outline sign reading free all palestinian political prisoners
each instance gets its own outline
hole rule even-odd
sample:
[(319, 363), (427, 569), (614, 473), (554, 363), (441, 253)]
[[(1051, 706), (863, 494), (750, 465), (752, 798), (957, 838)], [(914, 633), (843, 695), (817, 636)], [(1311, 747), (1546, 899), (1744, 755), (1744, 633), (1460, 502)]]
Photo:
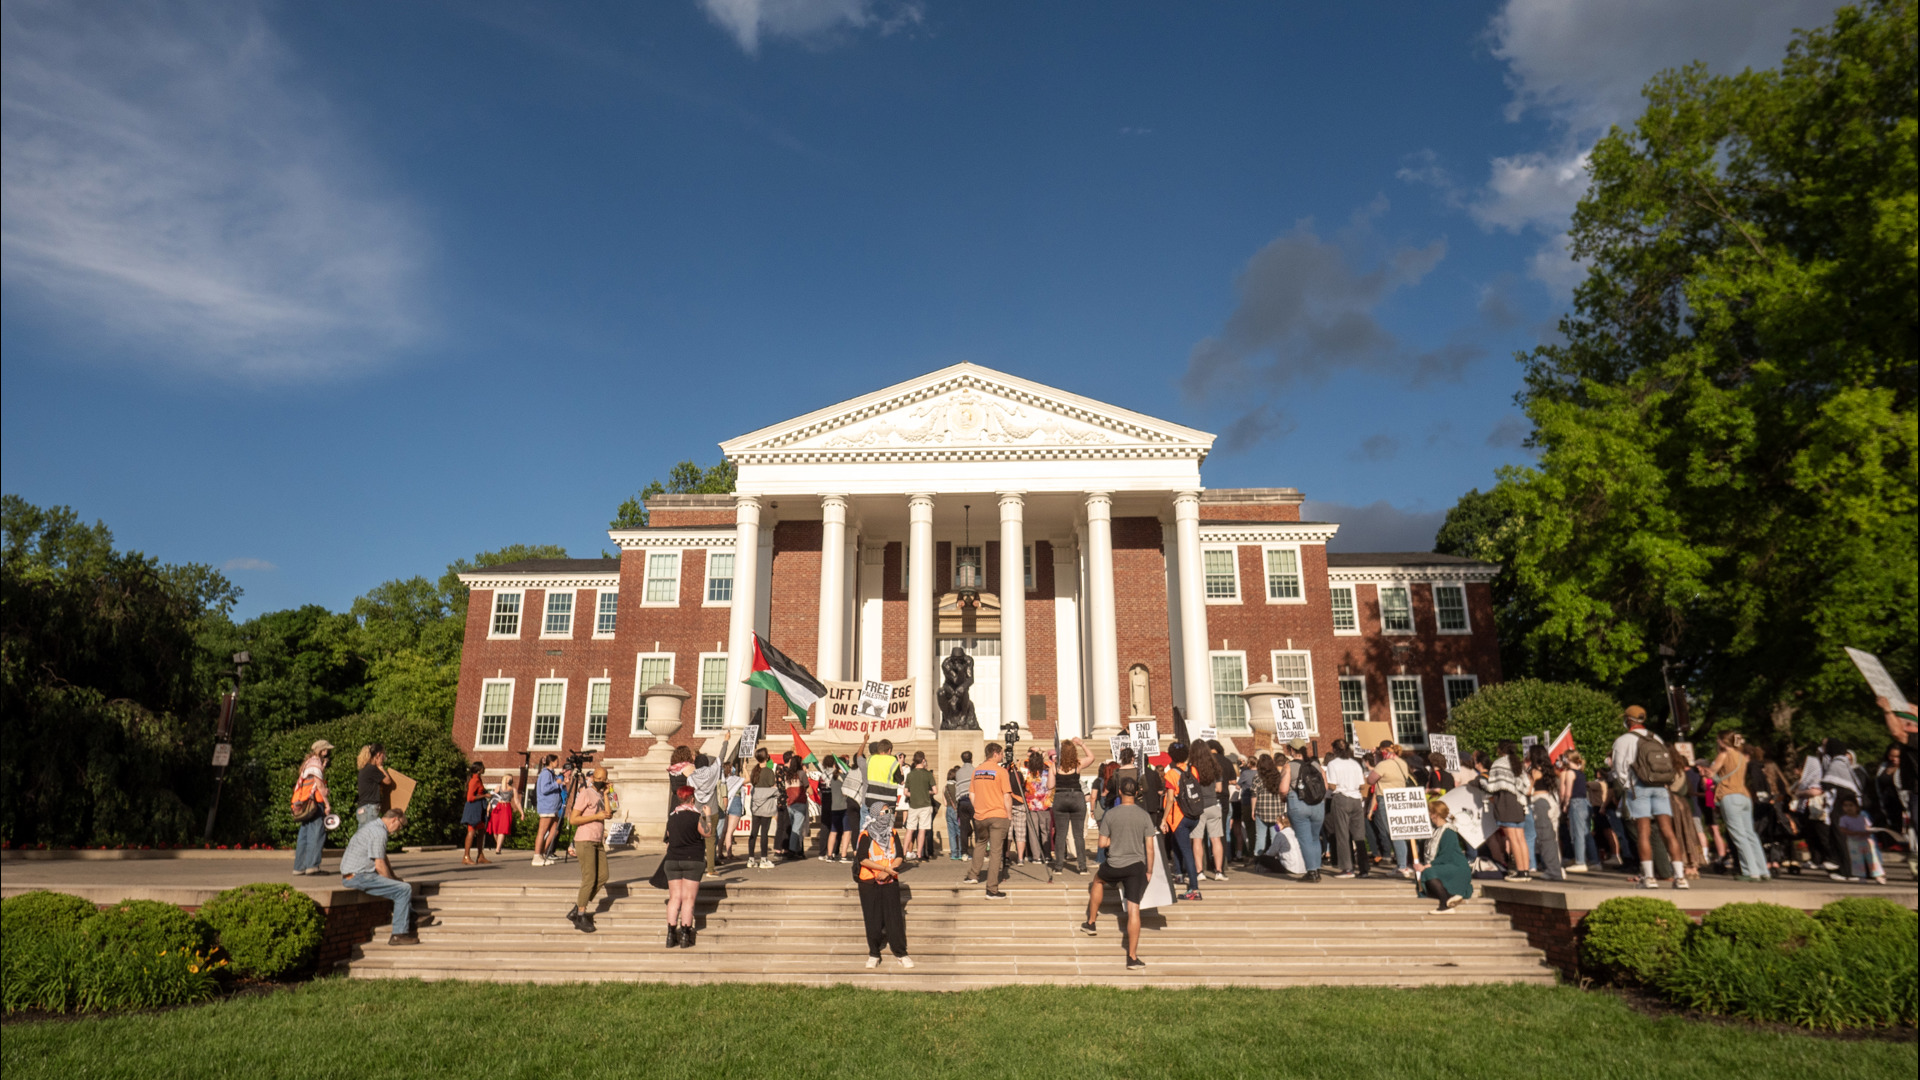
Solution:
[(1379, 787), (1378, 792), (1386, 813), (1390, 840), (1431, 838), (1432, 831), (1424, 789), (1416, 787), (1391, 788)]
[[(826, 682), (827, 694), (814, 707), (815, 731), (852, 740), (912, 731), (913, 723), (913, 680), (909, 678), (890, 682), (871, 680), (864, 682)], [(886, 694), (884, 710), (878, 708), (879, 694), (883, 689)]]
[(1297, 698), (1289, 696), (1279, 696), (1271, 699), (1275, 722), (1274, 739), (1281, 742), (1298, 739), (1311, 739), (1314, 734)]

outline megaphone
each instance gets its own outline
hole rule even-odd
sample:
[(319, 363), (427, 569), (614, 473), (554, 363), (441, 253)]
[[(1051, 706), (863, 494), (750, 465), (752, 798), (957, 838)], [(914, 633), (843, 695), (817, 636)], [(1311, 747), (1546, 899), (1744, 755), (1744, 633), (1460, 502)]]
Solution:
[(328, 832), (336, 829), (340, 826), (342, 819), (337, 813), (329, 813), (324, 817), (323, 822), (324, 827)]

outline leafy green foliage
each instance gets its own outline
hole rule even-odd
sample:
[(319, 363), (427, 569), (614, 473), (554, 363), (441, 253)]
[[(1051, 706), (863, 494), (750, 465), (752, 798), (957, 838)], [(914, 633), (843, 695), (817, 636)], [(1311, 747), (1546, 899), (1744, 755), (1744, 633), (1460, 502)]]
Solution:
[(0, 1005), (8, 1013), (31, 1009), (55, 1012), (149, 1009), (211, 999), (219, 987), (217, 976), (226, 962), (186, 949), (144, 950), (118, 940), (102, 945), (89, 938), (82, 929), (36, 928), (9, 937), (0, 960)]
[(1749, 949), (1767, 949), (1790, 952), (1825, 940), (1830, 936), (1826, 928), (1812, 916), (1798, 909), (1770, 903), (1745, 902), (1724, 905), (1707, 913), (1695, 931), (1695, 936), (1704, 939), (1721, 939)]
[(1582, 970), (1623, 985), (1656, 985), (1678, 959), (1692, 923), (1673, 902), (1649, 897), (1628, 897), (1608, 898), (1587, 914), (1580, 924), (1579, 960)]
[(282, 883), (257, 883), (226, 890), (201, 907), (199, 915), (214, 931), (221, 948), (228, 954), (235, 975), (262, 978), (280, 978), (303, 971), (312, 964), (322, 942), (324, 917), (320, 906), (308, 896)]
[(1570, 723), (1576, 747), (1592, 765), (1605, 759), (1614, 740), (1623, 732), (1620, 705), (1608, 695), (1579, 685), (1522, 679), (1481, 688), (1452, 711), (1447, 722), (1447, 733), (1457, 736), (1463, 749), (1492, 751), (1501, 739), (1519, 740), (1528, 735), (1552, 737)]
[(211, 930), (203, 920), (175, 905), (158, 901), (128, 899), (101, 910), (80, 926), (81, 935), (103, 951), (120, 949), (143, 955), (152, 955), (172, 951), (207, 953), (212, 939)]
[(1465, 499), (1445, 532), (1447, 543), (1502, 558), (1502, 633), (1521, 660), (1509, 671), (1586, 681), (1627, 699), (1658, 700), (1660, 645), (1676, 651), (1678, 674), (1714, 715), (1737, 719), (1754, 737), (1837, 735), (1866, 746), (1884, 739), (1866, 689), (1841, 649), (1847, 644), (1879, 653), (1902, 682), (1920, 672), (1920, 596), (1916, 596), (1920, 362), (1920, 225), (1915, 137), (1920, 118), (1915, 5), (1909, 0), (1876, 0), (1837, 12), (1830, 27), (1799, 35), (1779, 69), (1716, 78), (1698, 66), (1663, 74), (1646, 87), (1647, 110), (1634, 127), (1602, 138), (1591, 155), (1592, 182), (1569, 231), (1574, 254), (1590, 268), (1559, 337), (1529, 354), (1522, 402), (1533, 424), (1538, 466), (1505, 470), (1495, 491)]
[(635, 495), (624, 500), (617, 509), (615, 517), (609, 524), (610, 529), (646, 528), (648, 520), (644, 500), (660, 494), (724, 494), (734, 491), (738, 467), (732, 462), (723, 460), (712, 466), (703, 468), (690, 459), (673, 465), (665, 483), (656, 478)]
[(1831, 1031), (1914, 1023), (1920, 1002), (1920, 952), (1912, 939), (1872, 938), (1822, 939), (1795, 950), (1755, 947), (1723, 936), (1697, 935), (1658, 983), (1661, 993), (1673, 1002), (1710, 1014)]
[(1881, 938), (1911, 942), (1920, 941), (1920, 914), (1884, 897), (1844, 897), (1831, 902), (1814, 915), (1819, 922), (1830, 929), (1834, 937), (1842, 939), (1857, 937)]
[(78, 896), (42, 890), (35, 890), (0, 900), (0, 944), (15, 933), (34, 927), (69, 930), (77, 930), (82, 922), (92, 917), (99, 910), (92, 902)]
[(337, 747), (326, 776), (335, 810), (344, 821), (330, 842), (344, 844), (357, 826), (352, 811), (357, 794), (356, 759), (360, 747), (378, 742), (387, 749), (389, 767), (418, 782), (408, 809), (409, 823), (392, 839), (405, 845), (450, 842), (458, 837), (460, 810), (464, 803), (466, 759), (453, 743), (446, 722), (374, 713), (288, 730), (269, 741), (261, 750), (261, 765), (270, 789), (262, 820), (263, 831), (277, 843), (291, 845), (297, 831), (289, 807), (298, 767), (314, 741), (325, 738)]

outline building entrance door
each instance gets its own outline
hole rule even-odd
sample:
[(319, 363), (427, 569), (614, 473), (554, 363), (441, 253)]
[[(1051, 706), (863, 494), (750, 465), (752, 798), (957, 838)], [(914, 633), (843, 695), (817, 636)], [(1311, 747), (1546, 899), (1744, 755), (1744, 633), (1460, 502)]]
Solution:
[(959, 647), (974, 661), (974, 683), (970, 691), (980, 729), (992, 736), (1000, 729), (1000, 700), (1001, 644), (998, 636), (938, 638), (936, 649), (936, 672), (940, 661), (949, 656), (954, 648)]

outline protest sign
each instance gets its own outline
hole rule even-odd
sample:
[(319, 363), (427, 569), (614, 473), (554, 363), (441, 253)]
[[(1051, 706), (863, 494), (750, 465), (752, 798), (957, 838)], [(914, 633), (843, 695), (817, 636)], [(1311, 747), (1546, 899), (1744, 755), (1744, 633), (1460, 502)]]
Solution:
[(1120, 760), (1122, 750), (1131, 749), (1132, 741), (1129, 735), (1124, 733), (1117, 733), (1110, 738), (1110, 751), (1113, 760)]
[(1132, 743), (1137, 756), (1142, 759), (1159, 753), (1159, 734), (1156, 721), (1134, 721), (1129, 724)]
[(1914, 707), (1887, 671), (1881, 661), (1875, 655), (1847, 646), (1846, 651), (1877, 697), (1886, 697), (1894, 709), (1902, 711), (1912, 711)]
[(1695, 761), (1695, 748), (1691, 742), (1677, 742), (1673, 744), (1673, 751), (1683, 759), (1686, 765), (1692, 765)]
[(1373, 751), (1382, 742), (1392, 741), (1393, 737), (1392, 725), (1387, 722), (1365, 721), (1356, 721), (1352, 724), (1354, 736), (1352, 747), (1356, 759), (1366, 752)]
[[(813, 708), (814, 725), (809, 734), (823, 733), (831, 739), (856, 742), (866, 739), (912, 732), (914, 679), (890, 681), (869, 680), (862, 682), (826, 682), (827, 693)], [(874, 709), (872, 704), (883, 689), (885, 693), (884, 706)]]
[(1486, 841), (1486, 823), (1484, 819), (1487, 805), (1486, 796), (1473, 787), (1457, 787), (1445, 794), (1440, 801), (1448, 806), (1451, 814), (1450, 821), (1455, 830), (1470, 846), (1477, 847)]
[(1194, 735), (1195, 740), (1199, 742), (1207, 742), (1218, 738), (1218, 728), (1210, 726), (1195, 728)]
[(391, 787), (387, 802), (389, 809), (406, 810), (410, 804), (417, 782), (413, 779), (389, 767), (387, 774)]
[(1523, 757), (1534, 746), (1538, 744), (1541, 740), (1536, 736), (1528, 735), (1521, 738), (1521, 749)]
[(1427, 804), (1424, 790), (1416, 787), (1388, 788), (1383, 786), (1377, 790), (1386, 813), (1390, 839), (1397, 840), (1426, 839), (1432, 836), (1432, 827), (1427, 811)]
[(759, 738), (760, 726), (756, 724), (749, 724), (744, 730), (739, 745), (737, 757), (742, 760), (751, 759), (755, 754)]
[(1430, 749), (1443, 755), (1446, 762), (1446, 767), (1449, 772), (1457, 771), (1462, 767), (1459, 755), (1457, 737), (1450, 735), (1435, 734), (1429, 736), (1428, 740)]
[(1296, 739), (1310, 739), (1315, 735), (1296, 697), (1288, 696), (1278, 696), (1271, 699), (1275, 722), (1274, 739), (1280, 743)]
[(1169, 906), (1175, 901), (1165, 866), (1166, 859), (1157, 855), (1152, 860), (1151, 872), (1140, 905), (1143, 910), (1148, 910), (1162, 906)]

